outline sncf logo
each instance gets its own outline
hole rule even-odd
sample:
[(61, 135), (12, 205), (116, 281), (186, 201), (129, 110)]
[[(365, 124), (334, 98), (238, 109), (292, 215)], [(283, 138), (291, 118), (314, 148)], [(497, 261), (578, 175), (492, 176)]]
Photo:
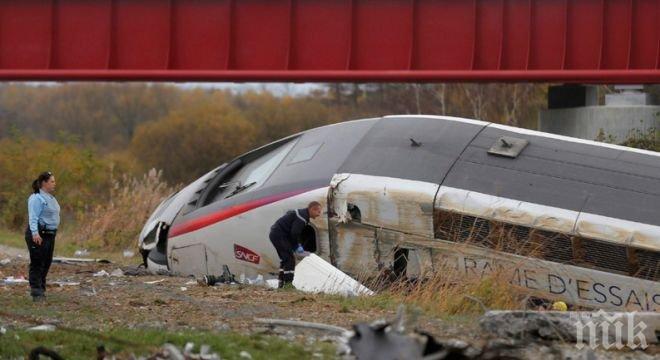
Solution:
[(256, 264), (259, 264), (260, 260), (260, 256), (251, 250), (236, 244), (234, 244), (234, 250), (235, 258), (239, 260), (245, 261)]

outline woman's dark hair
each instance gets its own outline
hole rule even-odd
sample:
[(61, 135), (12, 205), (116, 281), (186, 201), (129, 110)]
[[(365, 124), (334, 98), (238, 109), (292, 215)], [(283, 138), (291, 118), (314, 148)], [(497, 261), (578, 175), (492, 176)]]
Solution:
[(48, 171), (40, 174), (37, 179), (34, 180), (32, 184), (32, 188), (34, 193), (39, 193), (42, 183), (47, 181), (54, 175), (50, 172)]

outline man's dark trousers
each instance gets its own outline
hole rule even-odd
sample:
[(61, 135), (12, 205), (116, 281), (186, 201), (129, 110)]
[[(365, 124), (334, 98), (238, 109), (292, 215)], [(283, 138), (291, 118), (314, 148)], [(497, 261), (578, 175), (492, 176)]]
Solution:
[(56, 232), (52, 231), (39, 229), (39, 233), (42, 239), (42, 245), (37, 245), (32, 239), (32, 234), (28, 226), (26, 230), (25, 237), (30, 256), (29, 277), (29, 281), (31, 289), (31, 296), (35, 297), (44, 295), (46, 288), (46, 278), (52, 262)]
[(276, 250), (280, 259), (279, 280), (279, 286), (282, 287), (286, 284), (292, 283), (294, 277), (295, 261), (293, 250), (286, 234), (280, 231), (271, 229), (269, 238)]

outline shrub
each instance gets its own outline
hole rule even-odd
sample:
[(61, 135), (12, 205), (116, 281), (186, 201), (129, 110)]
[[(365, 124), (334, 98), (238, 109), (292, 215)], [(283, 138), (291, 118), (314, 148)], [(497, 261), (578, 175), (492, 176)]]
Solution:
[(67, 227), (74, 218), (88, 207), (103, 200), (106, 196), (112, 171), (112, 163), (110, 166), (89, 149), (82, 149), (72, 144), (49, 142), (51, 141), (30, 139), (18, 134), (12, 137), (0, 140), (0, 222), (6, 227), (12, 230), (21, 230), (27, 222), (27, 199), (31, 192), (31, 183), (42, 171), (53, 171), (57, 182), (56, 196), (62, 208), (62, 224)]
[(79, 228), (73, 236), (73, 241), (80, 247), (112, 251), (126, 249), (134, 246), (140, 231), (152, 212), (164, 198), (173, 192), (173, 188), (162, 181), (162, 173), (152, 169), (141, 178), (133, 178), (125, 175), (119, 180), (113, 180), (109, 200), (79, 217)]

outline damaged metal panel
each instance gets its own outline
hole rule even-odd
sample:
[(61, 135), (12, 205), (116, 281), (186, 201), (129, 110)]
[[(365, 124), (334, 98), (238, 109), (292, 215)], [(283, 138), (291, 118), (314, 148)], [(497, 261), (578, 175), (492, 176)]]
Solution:
[(660, 226), (645, 224), (602, 216), (586, 213), (581, 213), (577, 220), (576, 229), (575, 233), (581, 236), (591, 238), (600, 239), (655, 251), (660, 251)]
[(447, 186), (441, 186), (434, 206), (439, 209), (522, 225), (541, 229), (569, 234), (574, 233), (574, 228), (579, 212), (520, 201)]
[(432, 249), (425, 247), (413, 246), (405, 241), (409, 235), (393, 230), (378, 228), (376, 234), (378, 240), (379, 262), (383, 268), (394, 268), (395, 253), (397, 249), (407, 249), (407, 259), (406, 275), (409, 277), (418, 278), (432, 275), (434, 270), (432, 259)]
[(336, 174), (331, 182), (332, 200), (331, 207), (335, 214), (344, 221), (351, 217), (349, 213), (348, 204), (354, 205), (359, 211), (361, 223), (374, 226), (395, 229), (401, 232), (433, 237), (433, 201), (439, 186), (435, 184), (418, 181), (354, 174)]
[(495, 251), (465, 244), (458, 244), (441, 240), (431, 240), (410, 235), (406, 240), (407, 245), (433, 249), (433, 265), (438, 269), (444, 266), (455, 271), (444, 271), (443, 276), (454, 277), (458, 280), (467, 277), (480, 277), (495, 275), (529, 293), (545, 298), (564, 301), (568, 303), (589, 307), (625, 311), (660, 311), (660, 282), (645, 280), (567, 265)]
[(571, 235), (594, 239), (656, 251), (660, 250), (660, 226), (641, 223), (547, 206), (490, 195), (446, 186), (441, 186), (435, 204), (436, 209), (451, 211), (483, 218)]
[(169, 253), (169, 261), (173, 273), (189, 274), (197, 276), (207, 275), (208, 273), (206, 247), (202, 243), (172, 247)]
[(376, 274), (378, 269), (378, 248), (375, 229), (371, 227), (353, 223), (336, 224), (334, 235), (335, 233), (336, 237), (331, 240), (333, 254), (334, 264), (337, 268), (358, 278), (359, 279), (363, 276), (371, 276)]

